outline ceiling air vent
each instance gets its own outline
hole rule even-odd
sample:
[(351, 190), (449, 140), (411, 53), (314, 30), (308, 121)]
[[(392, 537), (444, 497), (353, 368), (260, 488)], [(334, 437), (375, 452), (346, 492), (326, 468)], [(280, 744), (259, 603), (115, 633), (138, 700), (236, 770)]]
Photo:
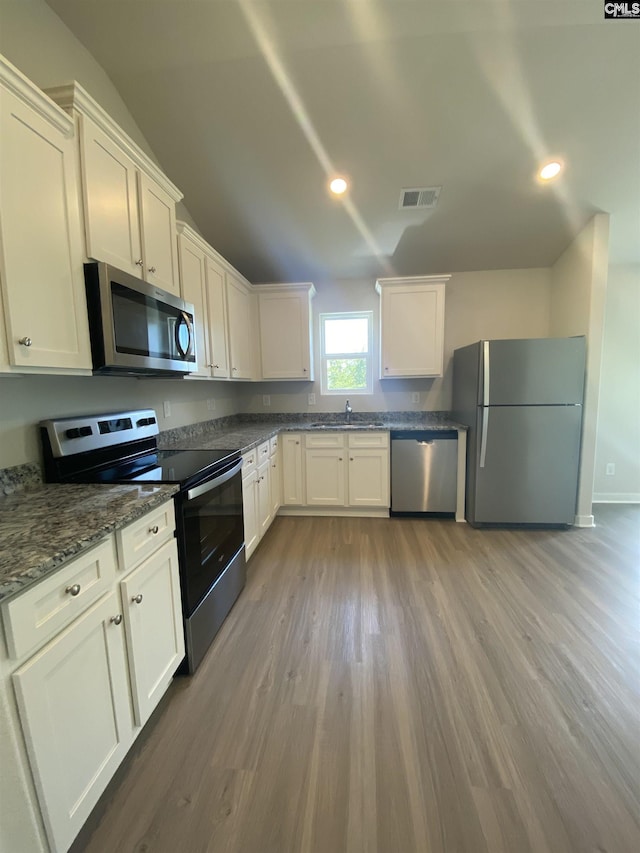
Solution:
[(401, 209), (421, 210), (426, 209), (432, 209), (436, 207), (442, 187), (436, 187), (408, 188), (402, 188), (401, 193), (399, 207)]

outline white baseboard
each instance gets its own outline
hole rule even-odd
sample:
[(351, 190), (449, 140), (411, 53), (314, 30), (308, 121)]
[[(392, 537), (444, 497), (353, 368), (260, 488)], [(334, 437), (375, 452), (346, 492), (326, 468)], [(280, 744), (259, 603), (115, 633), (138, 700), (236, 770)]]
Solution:
[(593, 503), (631, 503), (633, 504), (640, 503), (640, 493), (595, 493), (593, 496)]
[(590, 528), (595, 527), (595, 521), (593, 515), (575, 515), (574, 526), (582, 528)]

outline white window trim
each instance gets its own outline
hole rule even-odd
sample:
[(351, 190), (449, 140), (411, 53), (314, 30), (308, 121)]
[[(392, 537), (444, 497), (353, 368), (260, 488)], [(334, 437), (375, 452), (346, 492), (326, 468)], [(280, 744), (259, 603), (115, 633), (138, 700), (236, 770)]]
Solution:
[[(373, 311), (348, 311), (346, 312), (328, 312), (320, 313), (319, 318), (320, 331), (319, 335), (320, 347), (320, 364), (321, 396), (369, 395), (373, 394)], [(325, 352), (325, 327), (324, 322), (325, 318), (334, 319), (358, 319), (365, 318), (368, 322), (368, 353), (333, 353), (328, 356)], [(327, 359), (360, 359), (365, 357), (366, 363), (366, 389), (350, 389), (328, 390), (327, 385)]]

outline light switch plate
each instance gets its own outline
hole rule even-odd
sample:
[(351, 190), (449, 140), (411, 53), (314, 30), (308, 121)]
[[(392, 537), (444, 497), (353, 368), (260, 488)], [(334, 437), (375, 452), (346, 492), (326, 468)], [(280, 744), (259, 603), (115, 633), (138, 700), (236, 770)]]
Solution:
[(316, 397), (315, 393), (309, 393), (308, 396), (308, 404), (311, 405), (316, 405)]
[(165, 418), (167, 418), (171, 417), (171, 405), (170, 401), (166, 400), (164, 401), (163, 402), (163, 413)]
[(271, 405), (271, 400), (270, 395), (263, 395), (262, 399), (263, 405), (263, 406), (268, 407)]
[(412, 392), (411, 395), (411, 402), (414, 403), (419, 403), (420, 401), (420, 397), (419, 392)]
[(215, 399), (210, 397), (207, 401), (207, 407), (208, 411), (214, 411), (215, 409)]

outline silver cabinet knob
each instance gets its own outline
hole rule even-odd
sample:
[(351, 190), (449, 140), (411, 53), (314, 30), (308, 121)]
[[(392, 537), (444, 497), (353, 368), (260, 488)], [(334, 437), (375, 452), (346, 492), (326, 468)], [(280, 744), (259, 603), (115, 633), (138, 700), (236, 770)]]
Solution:
[(148, 268), (148, 271), (151, 273), (155, 273), (156, 271), (156, 270), (155, 266), (152, 266)]
[(387, 367), (383, 368), (386, 370), (384, 371), (388, 371), (390, 369)]
[(307, 372), (307, 368), (305, 368), (307, 367), (303, 368), (303, 372), (305, 373)]
[(32, 345), (32, 340), (30, 337), (26, 336), (19, 340), (19, 344), (24, 346), (27, 347), (31, 347)]
[(350, 457), (350, 461), (353, 462), (354, 460), (354, 458), (352, 457)]
[(343, 458), (341, 457), (340, 456), (338, 461), (343, 461)]
[(65, 588), (65, 592), (73, 597), (77, 596), (81, 590), (81, 586), (77, 583)]
[(155, 526), (150, 527), (148, 531), (151, 534), (155, 535), (159, 532), (159, 528), (158, 525), (153, 525)]
[(135, 263), (137, 266), (142, 267), (143, 265), (143, 259), (141, 258), (137, 260), (136, 259)]
[(132, 597), (131, 601), (134, 603), (138, 604), (142, 603), (143, 598), (143, 594), (136, 594), (138, 595)]
[(123, 618), (121, 614), (117, 614), (116, 616), (111, 617), (110, 622), (116, 625), (120, 625), (122, 621), (122, 617)]

